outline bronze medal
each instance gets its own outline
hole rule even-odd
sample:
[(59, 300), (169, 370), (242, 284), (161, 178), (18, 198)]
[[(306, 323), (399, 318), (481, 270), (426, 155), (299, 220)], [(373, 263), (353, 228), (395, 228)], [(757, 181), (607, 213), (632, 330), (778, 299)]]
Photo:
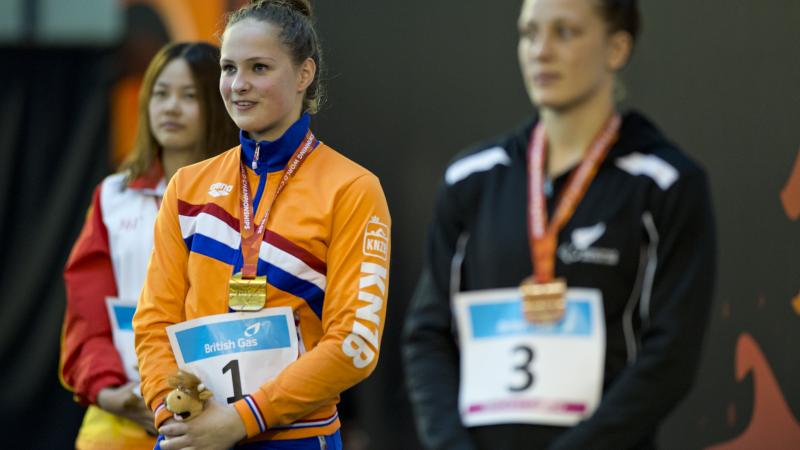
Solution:
[(242, 278), (241, 273), (236, 273), (229, 281), (229, 306), (232, 310), (239, 311), (258, 311), (265, 307), (266, 301), (267, 281), (265, 276), (260, 276), (250, 279), (246, 279)]
[(559, 278), (550, 282), (542, 283), (537, 283), (533, 277), (528, 277), (523, 280), (520, 286), (523, 313), (528, 322), (540, 324), (556, 322), (562, 319), (565, 311), (566, 303), (566, 296), (567, 284), (565, 278)]

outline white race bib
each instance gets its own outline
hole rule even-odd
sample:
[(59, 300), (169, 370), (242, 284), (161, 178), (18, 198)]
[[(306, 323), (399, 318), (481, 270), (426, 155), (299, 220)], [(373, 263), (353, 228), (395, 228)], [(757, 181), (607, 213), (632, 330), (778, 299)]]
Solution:
[(229, 404), (242, 398), (244, 394), (255, 391), (265, 382), (275, 377), (298, 357), (298, 339), (291, 307), (264, 308), (257, 312), (238, 312), (208, 316), (169, 326), (166, 329), (178, 366), (196, 374), (214, 395), (212, 399), (222, 404)]
[(599, 404), (602, 391), (605, 351), (605, 327), (601, 292), (591, 289), (568, 289), (565, 315), (562, 321), (552, 325), (534, 325), (526, 321), (523, 315), (519, 290), (515, 288), (460, 293), (455, 296), (453, 305), (458, 326), (461, 357), (459, 408), (464, 426), (518, 423), (570, 426), (591, 415)]
[(106, 297), (106, 304), (112, 331), (112, 337), (114, 345), (120, 356), (126, 375), (129, 380), (139, 382), (140, 378), (137, 368), (138, 362), (135, 350), (134, 337), (134, 333), (132, 325), (132, 319), (136, 309), (137, 302), (130, 300), (122, 300), (112, 297)]

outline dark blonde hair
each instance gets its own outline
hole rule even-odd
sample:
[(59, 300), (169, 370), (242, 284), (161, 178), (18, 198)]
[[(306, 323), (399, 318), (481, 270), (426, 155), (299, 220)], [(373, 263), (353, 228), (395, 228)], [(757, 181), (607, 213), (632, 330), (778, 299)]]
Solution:
[(225, 30), (243, 20), (251, 18), (257, 20), (267, 22), (281, 28), (280, 39), (288, 50), (295, 65), (299, 65), (308, 58), (312, 59), (316, 65), (317, 70), (313, 80), (307, 89), (303, 101), (303, 110), (313, 114), (319, 111), (324, 98), (324, 89), (320, 80), (323, 70), (322, 51), (313, 20), (313, 13), (310, 3), (306, 0), (256, 0), (227, 15)]
[(635, 42), (640, 32), (641, 26), (641, 19), (637, 0), (599, 0), (599, 5), (601, 13), (611, 32), (622, 31), (629, 33), (633, 41)]
[(128, 183), (145, 174), (161, 156), (162, 150), (152, 131), (149, 115), (149, 103), (156, 80), (166, 66), (175, 59), (183, 59), (190, 68), (195, 86), (202, 120), (201, 135), (197, 143), (196, 152), (199, 160), (213, 156), (236, 145), (238, 141), (238, 129), (228, 115), (218, 90), (220, 70), (219, 65), (220, 52), (218, 47), (204, 42), (167, 43), (152, 59), (145, 73), (139, 96), (138, 128), (132, 150), (121, 166), (121, 170), (127, 173), (126, 179)]

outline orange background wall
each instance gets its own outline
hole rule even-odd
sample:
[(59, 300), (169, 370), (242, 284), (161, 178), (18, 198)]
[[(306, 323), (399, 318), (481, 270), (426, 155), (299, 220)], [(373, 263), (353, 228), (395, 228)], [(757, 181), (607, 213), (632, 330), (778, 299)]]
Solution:
[[(126, 12), (133, 6), (148, 6), (159, 16), (171, 40), (178, 41), (202, 40), (218, 45), (221, 31), (224, 25), (224, 13), (245, 4), (244, 0), (123, 0)], [(112, 115), (111, 119), (112, 127), (111, 140), (112, 161), (115, 166), (120, 163), (131, 149), (138, 124), (138, 98), (144, 70), (140, 72), (126, 75), (118, 81), (113, 90), (111, 102)], [(129, 35), (137, 37), (136, 30), (129, 30)]]

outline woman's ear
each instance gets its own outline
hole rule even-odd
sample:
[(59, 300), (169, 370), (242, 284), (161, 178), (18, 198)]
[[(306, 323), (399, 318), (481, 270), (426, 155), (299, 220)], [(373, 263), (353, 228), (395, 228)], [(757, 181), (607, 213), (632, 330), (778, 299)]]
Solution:
[(308, 58), (299, 66), (298, 77), (298, 83), (297, 88), (298, 92), (304, 91), (310, 86), (313, 81), (316, 74), (316, 64), (312, 58)]
[(615, 72), (623, 68), (630, 58), (633, 46), (633, 37), (626, 31), (620, 30), (611, 34), (609, 38), (609, 50), (607, 60), (608, 67), (610, 70)]

